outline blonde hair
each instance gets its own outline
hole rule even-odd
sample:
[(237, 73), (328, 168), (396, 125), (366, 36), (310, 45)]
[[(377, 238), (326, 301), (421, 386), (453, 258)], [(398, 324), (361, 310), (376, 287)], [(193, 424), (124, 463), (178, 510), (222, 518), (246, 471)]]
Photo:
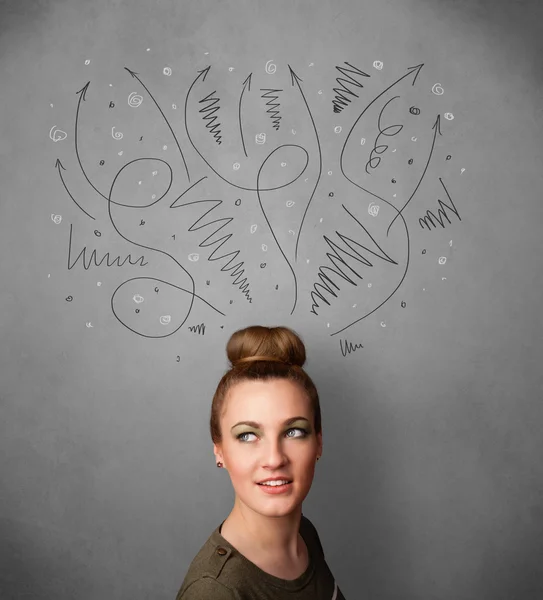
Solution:
[(227, 343), (226, 351), (231, 367), (222, 377), (218, 385), (212, 401), (210, 421), (210, 432), (213, 443), (218, 444), (223, 440), (219, 420), (226, 410), (226, 400), (228, 392), (235, 384), (248, 380), (266, 381), (276, 379), (286, 379), (300, 386), (309, 399), (314, 416), (315, 435), (321, 432), (321, 416), (318, 392), (312, 380), (303, 368), (306, 358), (305, 346), (298, 334), (286, 327), (269, 327), (254, 325), (234, 332)]

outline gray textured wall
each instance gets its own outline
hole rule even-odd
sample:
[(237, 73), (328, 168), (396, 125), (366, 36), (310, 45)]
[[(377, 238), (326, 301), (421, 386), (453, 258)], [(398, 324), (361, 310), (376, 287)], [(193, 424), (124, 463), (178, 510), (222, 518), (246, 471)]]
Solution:
[[(227, 473), (216, 468), (207, 426), (211, 396), (226, 366), (224, 346), (233, 330), (253, 323), (290, 325), (305, 338), (309, 358), (307, 369), (321, 390), (325, 450), (304, 510), (318, 528), (329, 564), (347, 598), (382, 600), (534, 599), (543, 595), (542, 435), (542, 167), (541, 58), (543, 10), (539, 2), (453, 2), (421, 0), (286, 2), (14, 0), (0, 2), (0, 461), (0, 594), (1, 598), (70, 599), (173, 598), (195, 553), (232, 507), (233, 496)], [(431, 212), (444, 223), (422, 221)]]

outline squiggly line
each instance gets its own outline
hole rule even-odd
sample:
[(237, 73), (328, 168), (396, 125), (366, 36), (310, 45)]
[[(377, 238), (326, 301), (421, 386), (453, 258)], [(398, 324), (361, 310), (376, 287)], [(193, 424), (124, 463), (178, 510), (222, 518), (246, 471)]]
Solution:
[[(115, 184), (122, 171), (128, 166), (124, 165), (117, 173), (111, 185), (108, 197), (108, 214), (113, 227), (120, 237), (129, 242), (139, 247), (143, 248), (163, 254), (173, 260), (187, 276), (191, 283), (191, 289), (187, 290), (174, 286), (190, 294), (191, 298), (189, 307), (185, 316), (178, 328), (167, 335), (171, 335), (180, 329), (184, 324), (190, 315), (194, 302), (195, 297), (201, 298), (195, 293), (195, 281), (186, 268), (170, 254), (162, 250), (138, 243), (124, 236), (118, 228), (111, 212), (111, 208), (112, 202), (111, 198)], [(210, 304), (205, 302), (215, 310), (221, 314), (224, 314)], [(112, 308), (115, 315), (113, 304), (114, 293), (111, 300)], [(121, 323), (133, 331), (133, 330), (119, 319)]]
[(344, 79), (340, 77), (336, 78), (336, 81), (340, 87), (333, 88), (333, 91), (337, 94), (332, 102), (334, 113), (339, 113), (353, 100), (345, 95), (346, 94), (358, 98), (359, 96), (352, 90), (345, 86), (346, 84), (360, 88), (364, 88), (363, 84), (358, 81), (353, 77), (350, 74), (366, 77), (370, 77), (370, 75), (364, 72), (347, 62), (344, 63), (352, 69), (347, 69), (343, 67), (336, 66), (336, 69), (348, 79)]
[(277, 116), (281, 113), (277, 110), (280, 106), (280, 102), (275, 102), (280, 97), (277, 95), (273, 95), (277, 92), (281, 92), (284, 90), (278, 89), (261, 89), (261, 91), (267, 92), (261, 96), (263, 99), (267, 99), (266, 106), (270, 106), (266, 112), (269, 114), (273, 124), (273, 127), (276, 131), (279, 130), (280, 124), (281, 116)]
[[(205, 102), (210, 103), (206, 107), (199, 110), (200, 114), (201, 112), (207, 115), (202, 117), (204, 121), (208, 121), (205, 125), (216, 141), (219, 145), (223, 142), (221, 140), (220, 123), (214, 123), (218, 118), (215, 114), (221, 107), (218, 105), (219, 99), (211, 96), (216, 93), (216, 89), (203, 99), (199, 101), (200, 104)], [(217, 104), (217, 106), (213, 105)]]

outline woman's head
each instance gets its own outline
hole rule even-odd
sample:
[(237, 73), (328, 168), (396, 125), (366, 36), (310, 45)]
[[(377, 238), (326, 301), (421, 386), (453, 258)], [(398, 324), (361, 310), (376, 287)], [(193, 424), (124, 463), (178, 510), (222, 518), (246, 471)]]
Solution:
[[(227, 344), (227, 354), (232, 366), (221, 379), (214, 396), (211, 411), (210, 428), (215, 454), (229, 472), (238, 500), (259, 510), (265, 506), (273, 512), (294, 509), (308, 493), (312, 482), (315, 462), (322, 452), (322, 439), (319, 397), (314, 384), (302, 367), (306, 357), (304, 344), (295, 332), (285, 327), (272, 327), (252, 326), (234, 333)], [(279, 497), (266, 494), (257, 486), (257, 482), (276, 476), (284, 476), (293, 482), (290, 492)]]

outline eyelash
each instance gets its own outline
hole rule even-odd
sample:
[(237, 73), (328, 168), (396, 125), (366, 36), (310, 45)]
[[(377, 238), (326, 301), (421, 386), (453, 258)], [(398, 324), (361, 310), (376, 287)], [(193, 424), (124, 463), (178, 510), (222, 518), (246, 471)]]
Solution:
[[(291, 428), (286, 431), (297, 430), (302, 432), (304, 434), (303, 435), (299, 437), (302, 439), (308, 436), (308, 432), (306, 429), (299, 427), (294, 427), (296, 428)], [(257, 435), (253, 432), (245, 432), (236, 436), (236, 440), (237, 439), (242, 443), (248, 443), (247, 441), (239, 439), (243, 436), (248, 435), (250, 434), (255, 435)], [(297, 438), (293, 438), (291, 439), (295, 439)]]

